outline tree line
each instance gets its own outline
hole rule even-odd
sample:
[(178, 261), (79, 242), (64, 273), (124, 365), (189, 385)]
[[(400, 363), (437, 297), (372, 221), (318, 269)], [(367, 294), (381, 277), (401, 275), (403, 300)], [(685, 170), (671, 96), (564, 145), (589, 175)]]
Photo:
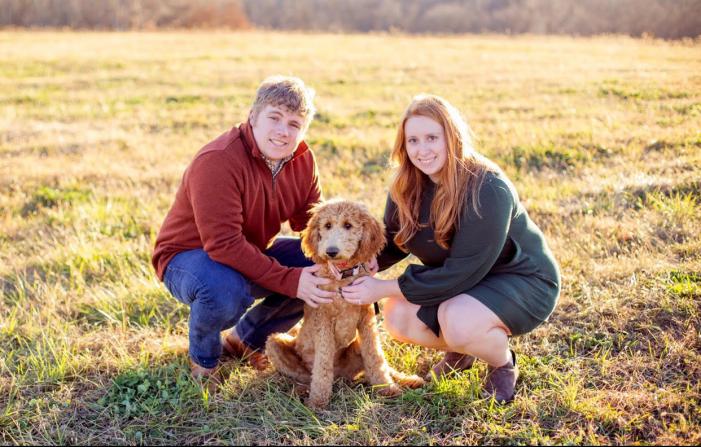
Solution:
[(0, 0), (0, 26), (119, 29), (178, 28), (208, 27), (236, 29), (254, 27), (271, 29), (355, 32), (396, 31), (411, 33), (520, 33), (588, 35), (611, 33), (639, 36), (646, 35), (672, 39), (701, 36), (701, 0), (367, 0)]
[(0, 27), (40, 27), (86, 29), (102, 29), (123, 30), (173, 28), (221, 28), (236, 29), (247, 28), (251, 26), (240, 0), (0, 0)]

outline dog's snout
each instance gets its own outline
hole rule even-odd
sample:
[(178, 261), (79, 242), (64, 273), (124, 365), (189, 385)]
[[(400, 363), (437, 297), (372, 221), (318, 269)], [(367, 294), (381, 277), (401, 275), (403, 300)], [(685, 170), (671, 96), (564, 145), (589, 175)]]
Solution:
[(337, 256), (340, 251), (337, 247), (329, 247), (326, 249), (326, 253), (329, 257), (334, 258)]

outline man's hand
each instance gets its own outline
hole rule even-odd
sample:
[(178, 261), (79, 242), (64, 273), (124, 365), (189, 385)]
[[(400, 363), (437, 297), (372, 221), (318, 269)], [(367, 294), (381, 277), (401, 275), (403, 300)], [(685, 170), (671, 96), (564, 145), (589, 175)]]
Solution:
[(318, 285), (328, 284), (331, 280), (317, 277), (313, 274), (320, 269), (321, 265), (315, 265), (303, 268), (299, 281), (297, 292), (297, 297), (310, 306), (315, 308), (319, 306), (319, 304), (327, 304), (332, 302), (332, 298), (337, 293), (318, 289)]

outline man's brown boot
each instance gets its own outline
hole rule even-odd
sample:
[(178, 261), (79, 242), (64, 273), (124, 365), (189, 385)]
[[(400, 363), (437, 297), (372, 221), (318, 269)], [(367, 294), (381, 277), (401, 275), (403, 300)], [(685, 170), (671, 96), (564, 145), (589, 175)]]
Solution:
[(515, 392), (515, 387), (519, 374), (518, 366), (516, 364), (516, 358), (515, 353), (511, 350), (512, 359), (504, 365), (500, 367), (495, 367), (489, 366), (486, 381), (484, 388), (485, 394), (490, 397), (493, 396), (496, 401), (500, 403), (508, 403), (514, 400)]
[(213, 368), (206, 368), (197, 364), (190, 358), (191, 375), (194, 380), (200, 383), (208, 389), (212, 394), (221, 383), (221, 380), (219, 376), (219, 371), (217, 367)]
[(225, 352), (231, 357), (248, 361), (256, 370), (261, 371), (266, 369), (269, 365), (269, 360), (265, 354), (257, 350), (251, 349), (242, 342), (234, 330), (228, 332), (226, 336), (222, 338), (222, 344)]
[(425, 377), (425, 381), (432, 381), (434, 377), (439, 378), (453, 371), (463, 371), (471, 368), (475, 360), (475, 357), (465, 354), (453, 352), (446, 352), (443, 358), (438, 363), (434, 365), (429, 373)]

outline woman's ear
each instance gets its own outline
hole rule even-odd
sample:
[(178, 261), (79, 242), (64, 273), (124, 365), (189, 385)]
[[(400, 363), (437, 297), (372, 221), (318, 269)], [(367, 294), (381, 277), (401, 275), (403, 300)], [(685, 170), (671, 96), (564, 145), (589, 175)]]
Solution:
[(318, 257), (318, 246), (320, 241), (319, 220), (317, 210), (316, 208), (311, 211), (313, 213), (311, 218), (308, 222), (306, 228), (301, 233), (301, 245), (304, 255), (316, 263), (320, 263), (324, 261)]
[(365, 262), (380, 252), (386, 243), (384, 231), (384, 225), (378, 220), (369, 214), (363, 219), (363, 237), (360, 244), (360, 255), (361, 261)]

